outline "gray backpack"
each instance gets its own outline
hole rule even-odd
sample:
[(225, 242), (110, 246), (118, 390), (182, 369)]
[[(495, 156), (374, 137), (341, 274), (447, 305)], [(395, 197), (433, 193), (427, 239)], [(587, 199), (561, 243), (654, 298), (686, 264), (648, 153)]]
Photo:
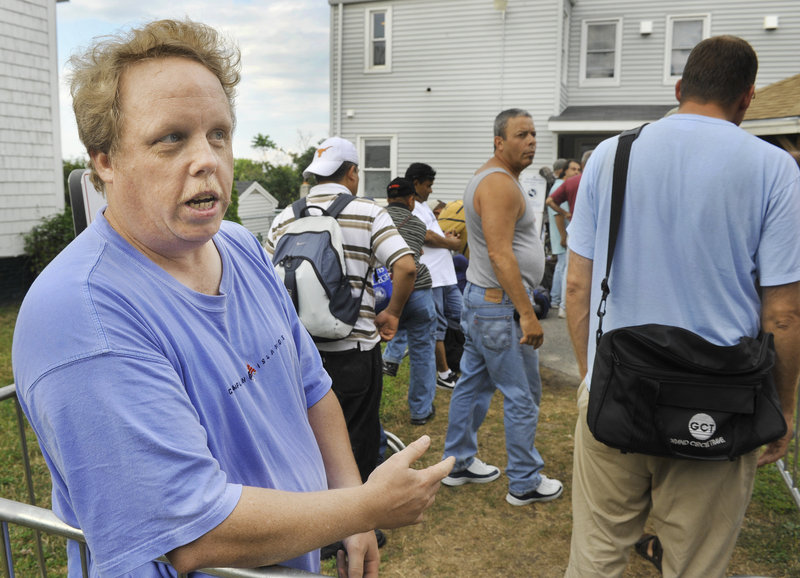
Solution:
[[(337, 220), (338, 215), (355, 197), (348, 194), (339, 194), (327, 209), (312, 205), (308, 206), (305, 197), (292, 204), (295, 219), (288, 226), (277, 242), (273, 256), (273, 263), (278, 274), (284, 282), (300, 319), (315, 341), (333, 341), (349, 336), (357, 320), (366, 282), (365, 276), (360, 296), (354, 298), (347, 276), (341, 229)], [(312, 214), (309, 209), (316, 209), (321, 214)]]

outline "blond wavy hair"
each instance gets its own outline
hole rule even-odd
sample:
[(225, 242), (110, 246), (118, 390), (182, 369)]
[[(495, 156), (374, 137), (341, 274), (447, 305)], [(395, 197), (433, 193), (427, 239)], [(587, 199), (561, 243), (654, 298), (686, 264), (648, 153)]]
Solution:
[[(241, 54), (237, 46), (223, 38), (221, 34), (209, 26), (188, 20), (168, 20), (154, 21), (125, 33), (99, 37), (84, 53), (71, 56), (70, 90), (80, 139), (90, 154), (99, 152), (113, 155), (117, 150), (123, 123), (119, 90), (121, 76), (129, 66), (141, 61), (175, 56), (189, 58), (202, 64), (218, 78), (228, 99), (232, 119), (235, 125), (234, 103), (236, 86), (240, 79)], [(104, 191), (104, 185), (90, 159), (91, 181), (98, 191)]]

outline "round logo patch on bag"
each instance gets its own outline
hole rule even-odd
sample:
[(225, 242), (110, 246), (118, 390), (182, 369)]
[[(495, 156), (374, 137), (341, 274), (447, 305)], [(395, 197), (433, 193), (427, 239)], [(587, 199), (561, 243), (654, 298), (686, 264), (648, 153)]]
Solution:
[(690, 419), (688, 428), (691, 436), (696, 439), (702, 441), (709, 440), (716, 430), (716, 422), (712, 417), (704, 413), (697, 413)]

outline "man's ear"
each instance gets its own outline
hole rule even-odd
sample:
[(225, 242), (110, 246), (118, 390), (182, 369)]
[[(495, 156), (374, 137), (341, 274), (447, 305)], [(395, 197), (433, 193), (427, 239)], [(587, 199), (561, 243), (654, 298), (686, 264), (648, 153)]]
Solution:
[(109, 154), (97, 151), (89, 153), (92, 161), (92, 165), (100, 178), (106, 183), (113, 183), (113, 168)]
[(503, 137), (499, 136), (495, 136), (494, 139), (494, 146), (495, 150), (499, 150), (501, 149), (501, 145), (504, 141)]
[(681, 85), (682, 79), (680, 79), (676, 82), (675, 87), (675, 97), (680, 104), (681, 100)]
[(750, 85), (750, 86), (740, 101), (739, 105), (742, 110), (746, 111), (749, 107), (754, 97), (755, 88), (754, 85)]

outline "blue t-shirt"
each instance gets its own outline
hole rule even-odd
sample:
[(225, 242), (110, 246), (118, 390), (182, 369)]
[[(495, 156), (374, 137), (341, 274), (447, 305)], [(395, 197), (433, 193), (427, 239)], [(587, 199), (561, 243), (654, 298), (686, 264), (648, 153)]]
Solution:
[[(760, 326), (760, 300), (757, 286), (783, 285), (800, 280), (800, 170), (790, 155), (724, 120), (698, 115), (675, 114), (645, 127), (632, 147), (623, 215), (609, 281), (610, 293), (602, 329), (653, 323), (673, 325), (691, 330), (716, 344), (733, 345), (743, 336), (757, 336)], [(580, 185), (575, 212), (568, 228), (570, 250), (593, 261), (587, 383), (591, 379), (601, 282), (605, 274), (613, 166), (617, 142), (617, 136), (600, 144), (588, 161)]]
[[(244, 485), (295, 491), (318, 491), (327, 487), (321, 455), (306, 412), (331, 389), (313, 342), (301, 324), (265, 252), (252, 235), (240, 226), (225, 221), (214, 240), (223, 261), (220, 295), (210, 296), (189, 290), (122, 239), (101, 216), (60, 254), (33, 284), (21, 307), (14, 335), (13, 364), (20, 401), (34, 429), (53, 478), (53, 510), (63, 521), (84, 530), (91, 552), (91, 575), (148, 577), (167, 575), (167, 567), (150, 561), (205, 534), (222, 522), (235, 508)], [(316, 550), (285, 564), (313, 571), (320, 569)], [(80, 575), (76, 547), (70, 550), (70, 575)]]

